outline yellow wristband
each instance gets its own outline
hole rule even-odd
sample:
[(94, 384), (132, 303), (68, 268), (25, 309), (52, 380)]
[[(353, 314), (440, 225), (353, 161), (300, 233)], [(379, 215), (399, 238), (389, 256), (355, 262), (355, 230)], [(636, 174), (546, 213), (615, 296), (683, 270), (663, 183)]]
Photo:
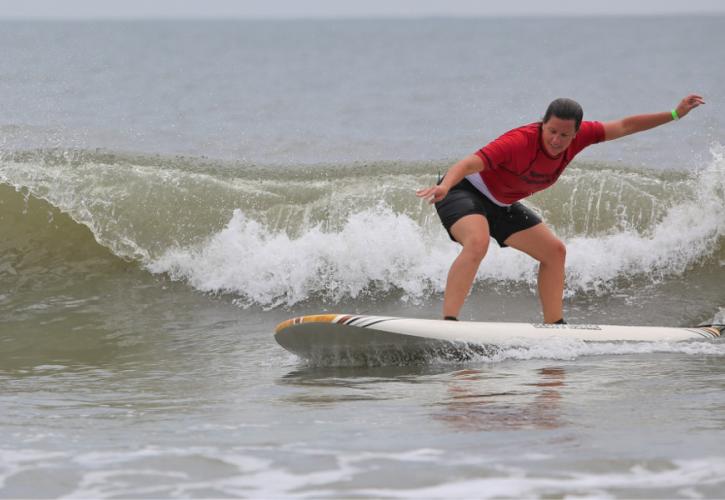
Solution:
[(677, 113), (676, 109), (672, 109), (671, 113), (674, 121), (679, 119), (679, 117)]

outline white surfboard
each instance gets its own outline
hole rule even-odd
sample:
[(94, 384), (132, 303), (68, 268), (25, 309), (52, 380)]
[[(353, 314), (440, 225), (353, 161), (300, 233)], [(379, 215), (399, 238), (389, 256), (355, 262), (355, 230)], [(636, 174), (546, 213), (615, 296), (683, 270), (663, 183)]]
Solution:
[(398, 363), (430, 358), (453, 360), (464, 360), (494, 352), (502, 347), (526, 346), (548, 339), (573, 339), (589, 342), (603, 342), (624, 341), (635, 342), (652, 341), (675, 342), (699, 339), (719, 338), (725, 329), (724, 325), (711, 325), (688, 328), (572, 324), (562, 325), (521, 323), (450, 321), (361, 315), (321, 314), (292, 318), (276, 326), (275, 339), (282, 347), (301, 357), (309, 359), (323, 359), (352, 360), (363, 363)]

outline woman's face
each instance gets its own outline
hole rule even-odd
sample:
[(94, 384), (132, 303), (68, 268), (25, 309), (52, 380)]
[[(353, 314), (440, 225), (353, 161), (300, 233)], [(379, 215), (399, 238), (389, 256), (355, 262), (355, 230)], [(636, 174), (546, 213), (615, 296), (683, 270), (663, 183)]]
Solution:
[(563, 152), (570, 145), (576, 134), (576, 123), (574, 119), (562, 119), (555, 116), (551, 116), (548, 121), (542, 124), (542, 142), (547, 153), (551, 156), (557, 156)]

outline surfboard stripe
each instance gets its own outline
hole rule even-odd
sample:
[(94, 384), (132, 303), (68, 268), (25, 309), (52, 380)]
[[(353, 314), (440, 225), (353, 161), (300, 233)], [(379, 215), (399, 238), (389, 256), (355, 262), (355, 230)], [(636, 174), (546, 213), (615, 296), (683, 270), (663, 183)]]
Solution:
[(721, 330), (715, 327), (705, 327), (701, 328), (706, 332), (711, 334), (713, 338), (716, 338), (721, 336)]
[(365, 319), (365, 316), (354, 316), (345, 322), (346, 325), (351, 326), (355, 326), (356, 323)]
[(353, 326), (358, 327), (365, 328), (378, 323), (389, 320), (395, 318), (373, 316), (359, 315), (355, 316), (347, 315), (338, 319), (336, 323), (342, 324), (348, 326)]
[(342, 316), (338, 318), (335, 322), (341, 324), (346, 325), (349, 320), (353, 320), (357, 316), (349, 315), (342, 315)]
[(699, 328), (687, 328), (688, 331), (695, 333), (701, 336), (701, 337), (709, 339), (713, 337), (711, 332), (707, 332), (705, 329)]
[(388, 321), (389, 321), (393, 318), (379, 318), (381, 319), (376, 319), (371, 321), (371, 322), (364, 324), (366, 325), (361, 325), (362, 327), (367, 328), (377, 324), (382, 323)]

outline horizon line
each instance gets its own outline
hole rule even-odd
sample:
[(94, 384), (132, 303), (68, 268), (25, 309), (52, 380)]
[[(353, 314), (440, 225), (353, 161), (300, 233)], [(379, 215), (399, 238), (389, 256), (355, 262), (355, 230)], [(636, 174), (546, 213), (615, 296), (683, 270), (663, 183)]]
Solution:
[(725, 16), (725, 11), (715, 10), (699, 10), (694, 11), (649, 13), (641, 12), (583, 13), (530, 13), (520, 14), (516, 13), (498, 14), (432, 14), (406, 15), (376, 14), (361, 16), (312, 15), (308, 16), (249, 16), (216, 14), (210, 15), (174, 15), (170, 16), (142, 15), (99, 16), (90, 15), (64, 16), (0, 16), (0, 21), (193, 21), (197, 20), (212, 21), (356, 21), (385, 20), (442, 20), (493, 19), (588, 18), (642, 17), (647, 18), (685, 16)]

